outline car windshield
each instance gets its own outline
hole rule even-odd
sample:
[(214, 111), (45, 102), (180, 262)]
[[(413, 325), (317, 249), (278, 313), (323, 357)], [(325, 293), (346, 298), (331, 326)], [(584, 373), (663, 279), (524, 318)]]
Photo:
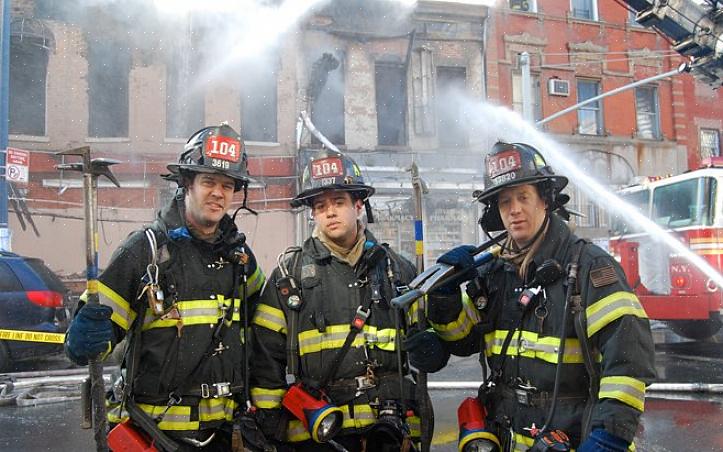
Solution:
[(712, 224), (713, 217), (714, 195), (717, 183), (715, 179), (707, 177), (687, 180), (657, 188), (653, 191), (653, 221), (664, 227), (675, 228), (697, 225), (706, 226)]
[[(647, 217), (648, 215), (650, 191), (649, 189), (640, 189), (640, 190), (622, 193), (619, 194), (622, 200), (638, 209), (641, 213)], [(611, 231), (612, 235), (620, 235), (633, 233), (642, 231), (642, 228), (636, 227), (636, 223), (631, 221), (625, 216), (615, 212), (611, 219)]]

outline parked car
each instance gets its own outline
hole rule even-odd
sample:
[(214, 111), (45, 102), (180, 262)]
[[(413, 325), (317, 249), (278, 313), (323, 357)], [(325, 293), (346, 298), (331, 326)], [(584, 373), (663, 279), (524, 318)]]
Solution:
[(59, 278), (40, 259), (21, 256), (13, 253), (0, 250), (0, 331), (0, 339), (0, 372), (7, 371), (12, 368), (14, 362), (25, 359), (61, 352), (63, 344), (14, 340), (7, 340), (8, 335), (13, 333), (6, 330), (63, 333), (67, 330), (70, 303), (69, 292)]

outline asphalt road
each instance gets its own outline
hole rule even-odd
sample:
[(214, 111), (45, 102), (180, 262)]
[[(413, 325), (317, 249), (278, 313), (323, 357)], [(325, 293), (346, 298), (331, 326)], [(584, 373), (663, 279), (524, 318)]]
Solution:
[[(681, 393), (656, 393), (648, 393), (645, 412), (636, 439), (637, 449), (642, 452), (723, 451), (723, 394)], [(91, 431), (79, 429), (80, 407), (78, 400), (70, 402), (29, 407), (0, 406), (0, 451), (82, 451), (95, 449)], [(716, 342), (699, 343), (675, 342), (675, 337), (658, 330), (656, 334), (656, 362), (660, 382), (689, 383), (693, 382), (712, 383), (723, 383), (723, 344)], [(466, 397), (474, 395), (474, 390), (433, 390), (432, 394), (436, 423), (433, 451), (456, 451), (457, 426), (456, 421), (457, 406)], [(462, 381), (479, 380), (481, 376), (476, 357), (463, 359), (454, 357), (446, 369), (430, 377), (434, 381)], [(43, 362), (21, 366), (18, 370), (39, 370), (43, 368), (69, 367), (61, 357), (54, 357)]]

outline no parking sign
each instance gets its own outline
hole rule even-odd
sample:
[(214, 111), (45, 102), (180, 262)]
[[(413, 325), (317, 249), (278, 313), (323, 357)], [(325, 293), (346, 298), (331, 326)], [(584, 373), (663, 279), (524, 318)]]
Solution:
[(14, 183), (27, 184), (29, 179), (29, 165), (30, 155), (29, 151), (8, 147), (7, 150), (6, 164), (7, 172), (7, 180), (8, 180)]

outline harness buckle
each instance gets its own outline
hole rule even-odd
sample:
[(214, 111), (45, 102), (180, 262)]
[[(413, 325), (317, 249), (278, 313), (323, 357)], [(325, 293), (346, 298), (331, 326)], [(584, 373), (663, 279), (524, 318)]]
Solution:
[(202, 383), (201, 386), (201, 397), (205, 399), (210, 398), (210, 389), (208, 384), (204, 383)]
[(216, 398), (229, 396), (231, 393), (230, 382), (224, 382), (220, 383), (214, 383), (214, 387), (216, 388), (216, 394), (214, 397)]

